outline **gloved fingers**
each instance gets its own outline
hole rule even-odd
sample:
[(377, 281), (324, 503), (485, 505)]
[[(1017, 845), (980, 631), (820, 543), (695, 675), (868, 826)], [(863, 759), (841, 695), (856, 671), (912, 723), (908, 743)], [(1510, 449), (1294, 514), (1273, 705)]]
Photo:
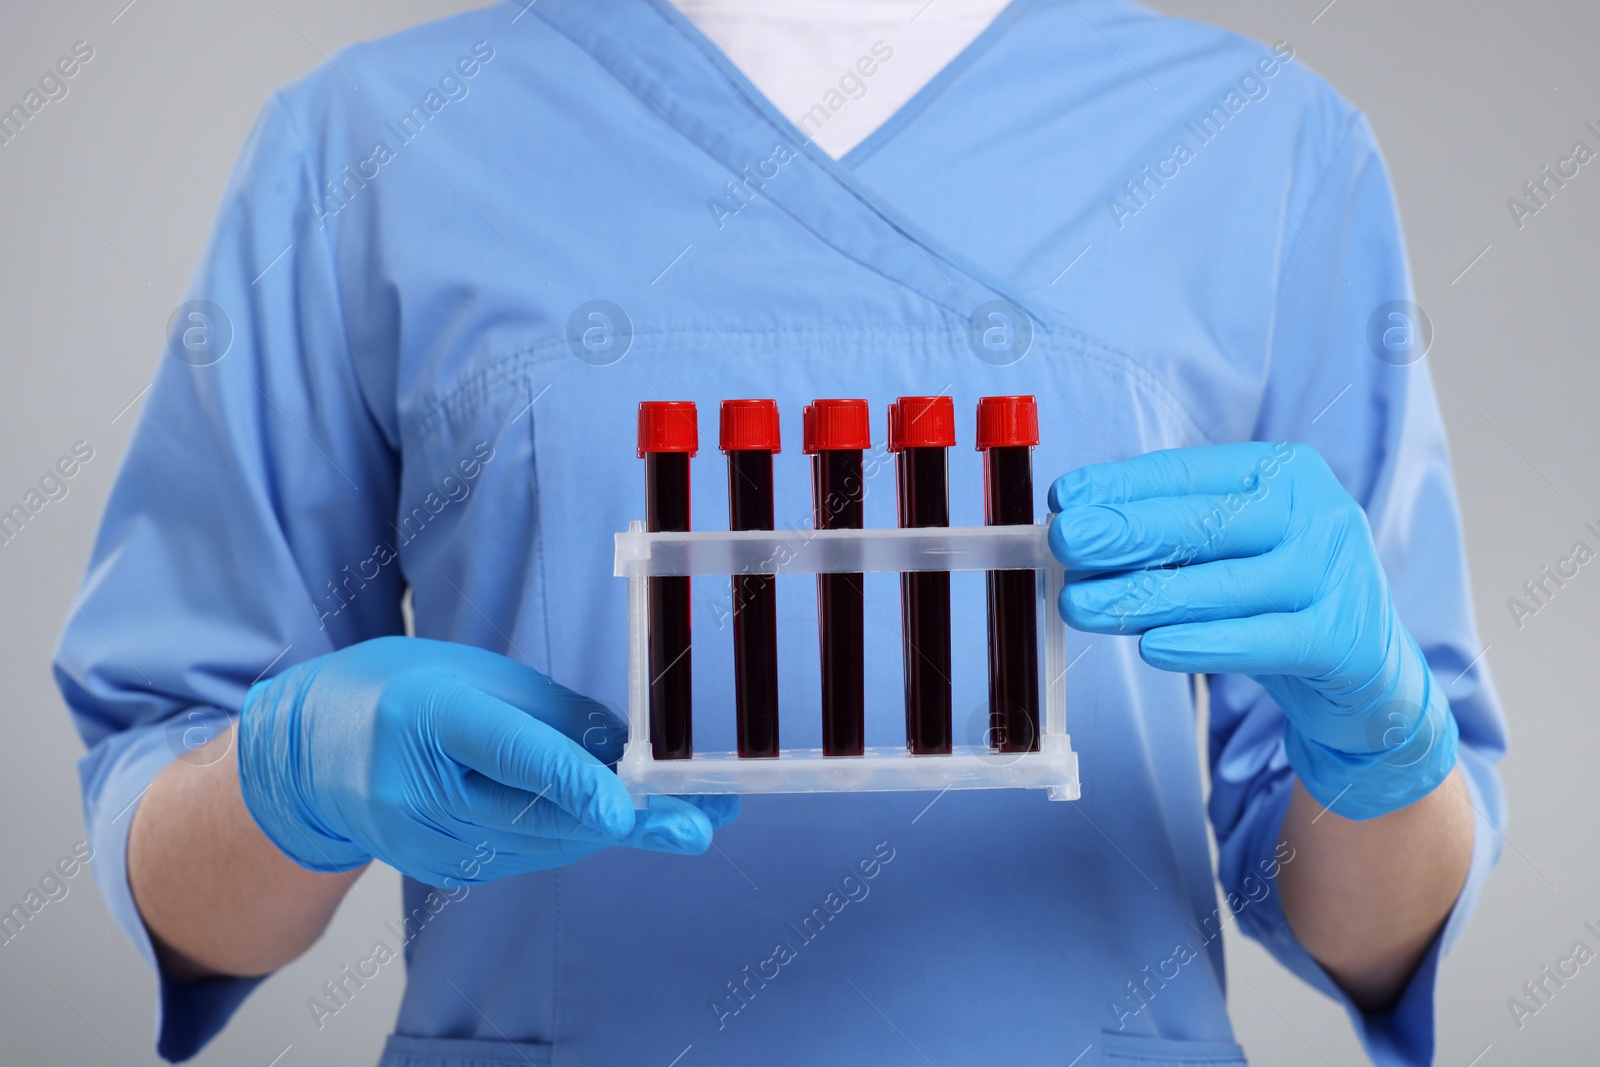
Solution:
[(641, 849), (689, 855), (700, 855), (711, 847), (715, 824), (693, 799), (668, 796), (651, 796), (647, 810), (639, 812), (639, 823), (633, 835), (624, 844)]
[(441, 657), (441, 666), (472, 688), (488, 694), (540, 720), (586, 748), (604, 763), (614, 763), (621, 757), (627, 733), (625, 724), (604, 705), (563, 686), (527, 665), (481, 648), (444, 642), (430, 642), (448, 649)]
[(1311, 612), (1261, 614), (1251, 617), (1164, 626), (1147, 631), (1140, 640), (1140, 654), (1148, 664), (1164, 670), (1197, 674), (1224, 673), (1313, 677), (1338, 667)]
[[(569, 836), (542, 838), (528, 837), (509, 847), (509, 854), (515, 857), (526, 857), (536, 862), (528, 869), (545, 869), (613, 847), (623, 847), (675, 855), (701, 855), (711, 846), (711, 829), (702, 816), (698, 822), (685, 817), (677, 811), (657, 810), (653, 804), (651, 810), (641, 811), (634, 830), (621, 838), (603, 838), (574, 821), (574, 830)], [(571, 818), (557, 809), (551, 809), (557, 818)], [(542, 800), (538, 806), (547, 806)]]
[(1064, 511), (1068, 506), (1094, 503), (1111, 504), (1167, 496), (1256, 492), (1261, 477), (1274, 478), (1282, 464), (1294, 456), (1294, 446), (1246, 442), (1230, 444), (1156, 451), (1122, 461), (1090, 465), (1062, 475), (1052, 484), (1048, 496), (1050, 511)]
[(506, 785), (476, 771), (468, 771), (464, 776), (462, 792), (448, 805), (449, 814), (460, 822), (462, 835), (470, 836), (476, 828), (491, 829), (511, 834), (553, 840), (573, 839), (600, 847), (617, 843), (625, 836), (595, 829), (548, 799), (548, 795)]
[(477, 773), (467, 775), (466, 803), (454, 815), (463, 822), (455, 831), (464, 838), (488, 830), (508, 835), (512, 851), (593, 850), (620, 845), (656, 851), (697, 855), (708, 848), (713, 824), (692, 806), (663, 803), (669, 798), (657, 798), (648, 809), (635, 812), (635, 822), (625, 835), (616, 836), (594, 830), (546, 799), (504, 785)]
[(439, 739), (446, 756), (500, 783), (543, 797), (597, 831), (617, 838), (626, 835), (634, 824), (632, 801), (623, 785), (611, 770), (569, 737), (507, 703), (458, 681), (445, 698), (450, 705), (438, 718)]
[(1070, 571), (1093, 572), (1257, 556), (1281, 546), (1289, 527), (1288, 493), (1271, 494), (1270, 487), (1257, 487), (1256, 494), (1190, 495), (1148, 499), (1117, 504), (1069, 504), (1051, 523), (1047, 540), (1053, 554)]
[[(579, 744), (603, 763), (614, 764), (622, 758), (628, 735), (628, 728), (622, 718), (604, 704), (550, 681), (547, 688), (540, 693), (540, 701), (537, 707), (524, 709), (544, 723)], [(513, 706), (522, 706), (513, 701)]]
[(1093, 633), (1139, 634), (1156, 628), (1299, 611), (1309, 607), (1317, 593), (1321, 572), (1269, 555), (1183, 566), (1147, 569), (1067, 582), (1058, 596), (1063, 619), (1076, 629)]
[(574, 820), (566, 813), (540, 799), (518, 823), (533, 823), (545, 845), (534, 847), (599, 848), (618, 846), (680, 855), (700, 855), (710, 847), (714, 828), (707, 816), (695, 806), (671, 797), (651, 797), (648, 808), (636, 812), (636, 821), (631, 831), (620, 837), (604, 836)]

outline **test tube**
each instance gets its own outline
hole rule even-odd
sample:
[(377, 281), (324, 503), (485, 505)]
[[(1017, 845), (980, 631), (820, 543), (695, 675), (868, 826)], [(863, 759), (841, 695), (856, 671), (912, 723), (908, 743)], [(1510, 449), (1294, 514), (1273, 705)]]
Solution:
[[(778, 691), (775, 578), (768, 575), (736, 575), (732, 577), (737, 740), (740, 758), (775, 758), (779, 753)], [(770, 530), (774, 529), (773, 456), (781, 450), (778, 411), (774, 400), (725, 400), (720, 407), (720, 448), (727, 454), (730, 530)]]
[[(990, 729), (991, 747), (1001, 752), (1037, 751), (1040, 744), (1036, 576), (1032, 570), (998, 570), (987, 572)], [(981, 397), (977, 410), (976, 448), (984, 455), (985, 525), (1031, 525), (1034, 520), (1031, 450), (1039, 441), (1037, 405), (1034, 396)]]
[[(648, 579), (649, 620), (650, 736), (655, 760), (692, 758), (691, 580), (688, 576), (653, 576)], [(638, 419), (638, 455), (646, 461), (647, 530), (653, 532), (690, 530), (690, 460), (698, 451), (697, 411), (693, 402), (641, 402)]]
[[(947, 754), (952, 751), (951, 705), (950, 580), (949, 572), (911, 572), (901, 576), (907, 746), (912, 755)], [(955, 445), (953, 402), (948, 396), (900, 397), (889, 409), (889, 449), (897, 455), (898, 522), (902, 528), (948, 526), (948, 447)]]
[[(859, 756), (864, 754), (864, 591), (861, 573), (830, 573), (817, 576), (823, 751), (825, 756)], [(803, 451), (811, 456), (814, 528), (819, 529), (861, 529), (864, 524), (863, 450), (871, 447), (868, 402), (860, 399), (815, 400), (803, 413)]]

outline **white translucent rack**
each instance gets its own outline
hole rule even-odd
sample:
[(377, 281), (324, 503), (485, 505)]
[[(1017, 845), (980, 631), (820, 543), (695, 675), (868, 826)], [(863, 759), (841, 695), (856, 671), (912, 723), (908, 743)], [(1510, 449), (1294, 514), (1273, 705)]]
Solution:
[[(741, 794), (1008, 789), (1043, 789), (1051, 800), (1077, 800), (1080, 795), (1077, 761), (1066, 730), (1065, 671), (1065, 627), (1053, 601), (1064, 575), (1046, 544), (1047, 525), (810, 531), (647, 532), (638, 520), (616, 536), (615, 575), (629, 581), (629, 739), (617, 773), (641, 808), (652, 795)], [(824, 756), (821, 749), (781, 749), (778, 758), (741, 759), (734, 753), (698, 753), (686, 760), (653, 759), (649, 723), (648, 578), (660, 576), (706, 576), (1034, 569), (1044, 638), (1040, 750), (1015, 754), (957, 745), (951, 754), (911, 756), (905, 748), (867, 748), (863, 756)]]

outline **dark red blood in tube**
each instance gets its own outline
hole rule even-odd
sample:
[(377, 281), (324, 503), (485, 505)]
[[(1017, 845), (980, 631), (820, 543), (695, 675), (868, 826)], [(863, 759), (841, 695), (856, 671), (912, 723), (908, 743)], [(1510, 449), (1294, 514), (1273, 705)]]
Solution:
[[(739, 756), (746, 758), (771, 758), (779, 756), (778, 690), (775, 577), (763, 575), (734, 575), (732, 581), (737, 735)], [(730, 530), (772, 530), (774, 526), (773, 456), (781, 450), (777, 404), (771, 400), (727, 400), (721, 404), (720, 447), (728, 456)]]
[[(1040, 730), (1037, 646), (1037, 599), (1035, 571), (1027, 570), (988, 571), (987, 579), (991, 747), (1001, 752), (1038, 751)], [(1033, 396), (983, 397), (978, 404), (976, 448), (984, 453), (985, 521), (987, 525), (1030, 525), (1034, 522), (1031, 450), (1039, 441), (1037, 406)]]
[[(655, 576), (648, 579), (649, 622), (650, 732), (653, 754), (657, 760), (692, 758), (691, 579), (686, 576)], [(693, 402), (642, 402), (639, 408), (638, 453), (646, 462), (647, 530), (654, 532), (690, 530), (690, 460), (698, 450), (697, 412)]]
[[(864, 594), (861, 573), (835, 573), (817, 575), (821, 672), (823, 755), (827, 756), (858, 756), (864, 754)], [(864, 521), (863, 450), (870, 448), (869, 407), (866, 400), (818, 400), (804, 409), (804, 451), (812, 456), (813, 515), (815, 529), (862, 529)]]
[[(950, 663), (951, 659), (950, 577), (948, 572), (915, 572), (902, 574), (902, 620), (906, 710), (907, 746), (912, 755), (951, 753), (952, 749)], [(889, 450), (897, 454), (898, 520), (901, 528), (949, 526), (947, 448), (955, 444), (953, 403), (948, 396), (930, 397), (902, 397), (889, 407)]]

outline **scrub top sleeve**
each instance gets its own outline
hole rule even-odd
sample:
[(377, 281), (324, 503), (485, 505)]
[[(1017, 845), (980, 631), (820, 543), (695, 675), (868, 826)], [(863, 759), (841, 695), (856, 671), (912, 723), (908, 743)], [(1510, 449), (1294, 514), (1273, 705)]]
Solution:
[(1500, 851), (1507, 807), (1495, 765), (1506, 749), (1505, 724), (1474, 622), (1458, 504), (1445, 433), (1423, 349), (1427, 334), (1417, 313), (1392, 187), (1372, 131), (1363, 116), (1353, 114), (1341, 139), (1318, 169), (1295, 225), (1285, 227), (1267, 383), (1254, 435), (1258, 440), (1302, 442), (1317, 449), (1365, 512), (1401, 618), (1415, 636), (1460, 728), (1459, 762), (1475, 814), (1473, 855), (1467, 882), (1449, 918), (1395, 1007), (1384, 1013), (1361, 1013), (1292, 936), (1272, 882), (1286, 857), (1277, 844), (1294, 777), (1283, 754), (1283, 713), (1256, 683), (1239, 675), (1210, 678), (1212, 793), (1208, 808), (1220, 842), (1219, 878), (1244, 932), (1261, 942), (1293, 971), (1346, 1006), (1370, 1055), (1377, 1064), (1429, 1064), (1435, 1047), (1434, 994), (1438, 961), (1459, 936)]
[[(235, 758), (235, 754), (193, 751), (237, 715), (247, 688), (260, 677), (367, 637), (403, 632), (399, 562), (376, 563), (396, 501), (397, 460), (362, 391), (349, 346), (331, 230), (321, 230), (313, 204), (314, 170), (281, 102), (274, 98), (256, 123), (225, 194), (202, 264), (179, 312), (109, 500), (86, 573), (55, 654), (55, 678), (89, 750), (79, 765), (95, 876), (116, 918), (147, 962), (158, 963), (128, 886), (125, 861), (128, 833), (140, 798), (155, 776), (176, 759)], [(221, 979), (188, 985), (161, 973), (157, 1050), (170, 1061), (189, 1057), (213, 1037), (259, 979)]]

